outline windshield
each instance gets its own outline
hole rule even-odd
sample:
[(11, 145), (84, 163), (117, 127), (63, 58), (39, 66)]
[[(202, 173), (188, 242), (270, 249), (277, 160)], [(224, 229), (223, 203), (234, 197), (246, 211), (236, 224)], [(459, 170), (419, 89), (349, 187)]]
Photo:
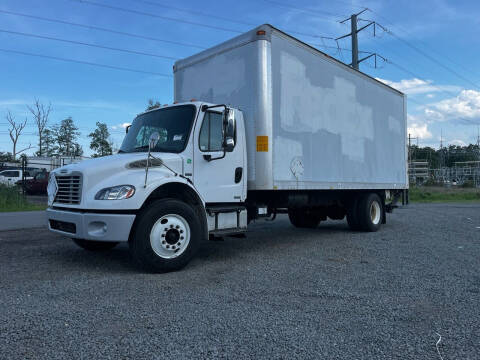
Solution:
[(152, 151), (157, 152), (172, 152), (177, 153), (181, 152), (185, 149), (197, 108), (193, 105), (184, 105), (152, 111), (138, 116), (135, 118), (129, 130), (124, 139), (119, 152), (131, 153), (132, 152), (147, 152), (150, 135), (155, 132), (158, 132), (160, 136), (158, 143)]

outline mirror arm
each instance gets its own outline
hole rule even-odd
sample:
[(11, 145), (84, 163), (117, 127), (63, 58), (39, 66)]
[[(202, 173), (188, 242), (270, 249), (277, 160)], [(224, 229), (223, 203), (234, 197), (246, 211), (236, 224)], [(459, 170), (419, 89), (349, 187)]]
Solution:
[(202, 105), (201, 110), (204, 112), (208, 110), (209, 109), (215, 108), (218, 107), (224, 107), (225, 110), (229, 109), (227, 108), (229, 107), (225, 104), (219, 104), (217, 105), (212, 105), (210, 106), (206, 105)]
[(207, 154), (203, 155), (203, 158), (208, 162), (215, 160), (219, 160), (225, 158), (226, 154), (225, 148), (223, 151), (223, 155), (219, 157), (215, 158), (211, 158), (213, 157), (209, 154)]

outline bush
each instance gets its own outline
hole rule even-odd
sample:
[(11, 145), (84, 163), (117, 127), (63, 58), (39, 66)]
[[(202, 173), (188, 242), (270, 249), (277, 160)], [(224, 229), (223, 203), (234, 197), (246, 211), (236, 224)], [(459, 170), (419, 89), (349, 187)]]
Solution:
[(29, 203), (24, 195), (20, 191), (20, 189), (16, 186), (11, 186), (4, 184), (0, 184), (0, 212), (14, 211), (18, 211), (39, 210), (45, 209), (45, 206), (34, 205)]
[(469, 181), (465, 181), (461, 186), (463, 188), (471, 188), (475, 187), (475, 185), (473, 181), (471, 180), (467, 180)]

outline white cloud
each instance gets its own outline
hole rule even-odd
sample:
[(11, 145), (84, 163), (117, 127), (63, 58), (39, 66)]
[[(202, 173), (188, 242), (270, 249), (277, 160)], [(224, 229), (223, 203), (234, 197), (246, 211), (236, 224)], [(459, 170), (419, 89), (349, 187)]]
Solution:
[(428, 130), (427, 125), (428, 124), (423, 124), (413, 123), (408, 126), (408, 132), (412, 137), (416, 137), (420, 139), (427, 139), (432, 138), (432, 133)]
[(427, 105), (424, 111), (424, 113), (427, 119), (433, 121), (445, 121), (458, 119), (459, 120), (465, 119), (480, 123), (480, 92), (473, 90), (462, 90), (458, 96)]
[[(460, 91), (460, 87), (452, 85), (433, 85), (433, 80), (422, 80), (417, 78), (409, 79), (404, 79), (397, 82), (379, 78), (375, 78), (378, 80), (408, 95), (414, 95), (434, 92), (445, 91), (453, 91), (455, 92)], [(433, 95), (429, 93), (429, 97), (433, 97)]]
[(427, 94), (426, 97), (429, 98), (434, 98), (435, 96), (435, 94)]
[(124, 129), (128, 126), (132, 124), (128, 122), (126, 122), (116, 125), (111, 126), (111, 129), (115, 130), (120, 129)]
[(462, 146), (466, 146), (467, 144), (463, 141), (459, 139), (455, 139), (450, 141), (449, 140), (449, 144), (453, 145)]

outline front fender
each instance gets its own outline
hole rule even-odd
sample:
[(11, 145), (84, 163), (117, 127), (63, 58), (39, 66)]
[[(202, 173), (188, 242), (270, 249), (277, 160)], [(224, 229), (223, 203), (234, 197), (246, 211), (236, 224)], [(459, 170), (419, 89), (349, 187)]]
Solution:
[[(84, 182), (84, 186), (82, 192), (82, 202), (79, 206), (83, 209), (96, 210), (137, 210), (141, 208), (146, 200), (156, 189), (163, 185), (170, 183), (181, 183), (192, 189), (198, 196), (204, 205), (204, 201), (193, 186), (184, 178), (175, 175), (169, 170), (162, 168), (150, 168), (149, 170), (146, 187), (144, 187), (145, 173), (144, 169), (123, 171), (107, 178), (97, 183), (88, 189), (88, 183)], [(135, 193), (131, 198), (122, 200), (95, 200), (95, 195), (101, 190), (108, 187), (118, 186), (119, 185), (131, 185), (135, 186)]]

